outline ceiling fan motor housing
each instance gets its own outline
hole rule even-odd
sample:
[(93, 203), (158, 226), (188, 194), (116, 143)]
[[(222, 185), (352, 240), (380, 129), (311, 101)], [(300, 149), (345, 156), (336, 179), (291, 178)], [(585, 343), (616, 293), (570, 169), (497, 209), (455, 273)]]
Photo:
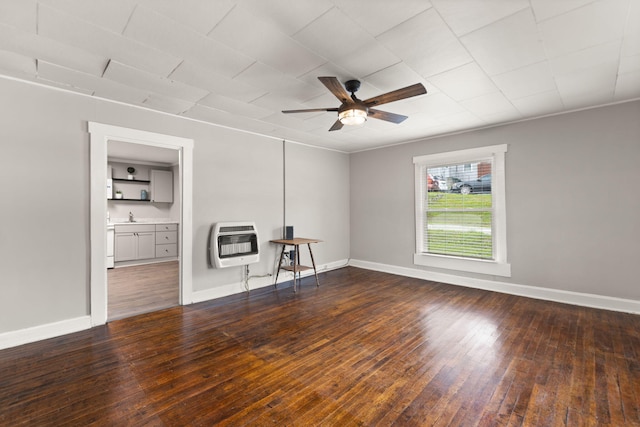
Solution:
[(361, 84), (360, 81), (356, 80), (349, 80), (345, 82), (345, 87), (347, 91), (353, 94), (354, 93), (359, 89)]

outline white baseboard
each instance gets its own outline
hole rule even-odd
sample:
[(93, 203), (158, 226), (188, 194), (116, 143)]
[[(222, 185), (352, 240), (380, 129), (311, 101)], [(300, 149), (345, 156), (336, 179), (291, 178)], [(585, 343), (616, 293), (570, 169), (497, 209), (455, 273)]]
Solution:
[(0, 349), (4, 349), (42, 340), (56, 337), (92, 328), (90, 315), (77, 318), (70, 319), (8, 332), (0, 333)]
[[(193, 303), (197, 303), (241, 293), (246, 292), (245, 283), (239, 282), (229, 284), (204, 290), (196, 291), (192, 291), (192, 299)], [(249, 289), (253, 290), (274, 285), (274, 276), (260, 277), (249, 279)], [(348, 259), (341, 260), (316, 266), (319, 273), (345, 267), (350, 263)], [(281, 270), (278, 277), (278, 283), (282, 283), (293, 279), (293, 273), (285, 270)], [(307, 270), (300, 273), (302, 278), (314, 275), (314, 270)]]
[(396, 266), (360, 260), (350, 260), (349, 265), (365, 269), (389, 273), (403, 276), (480, 289), (550, 301), (627, 313), (640, 314), (640, 301), (599, 295), (523, 285), (467, 277)]

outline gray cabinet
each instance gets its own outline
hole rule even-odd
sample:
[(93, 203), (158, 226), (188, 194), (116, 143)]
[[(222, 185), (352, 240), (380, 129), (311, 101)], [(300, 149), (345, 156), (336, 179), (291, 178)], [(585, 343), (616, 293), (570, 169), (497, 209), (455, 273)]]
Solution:
[(158, 202), (173, 203), (173, 175), (172, 171), (158, 170), (151, 170), (150, 177), (150, 198), (151, 202)]
[(155, 258), (170, 257), (176, 257), (178, 254), (177, 236), (178, 224), (158, 224), (155, 226), (156, 232)]
[(156, 253), (155, 242), (156, 236), (155, 229), (155, 225), (151, 224), (117, 224), (115, 227), (115, 252), (114, 257), (116, 262), (154, 258)]

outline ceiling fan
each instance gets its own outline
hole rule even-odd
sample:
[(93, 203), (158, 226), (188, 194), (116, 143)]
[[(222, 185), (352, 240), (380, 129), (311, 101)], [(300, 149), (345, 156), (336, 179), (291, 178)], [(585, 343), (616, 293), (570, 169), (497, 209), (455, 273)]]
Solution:
[(338, 119), (328, 131), (333, 131), (341, 129), (345, 125), (358, 125), (364, 123), (367, 117), (371, 117), (377, 119), (399, 124), (409, 117), (406, 116), (387, 112), (372, 108), (376, 106), (420, 95), (428, 93), (421, 82), (404, 88), (389, 92), (363, 101), (357, 98), (355, 92), (360, 88), (360, 81), (356, 80), (350, 80), (346, 82), (344, 88), (336, 77), (317, 77), (342, 103), (339, 108), (324, 108), (293, 110), (284, 110), (283, 113), (295, 113), (324, 111), (331, 112), (338, 112)]

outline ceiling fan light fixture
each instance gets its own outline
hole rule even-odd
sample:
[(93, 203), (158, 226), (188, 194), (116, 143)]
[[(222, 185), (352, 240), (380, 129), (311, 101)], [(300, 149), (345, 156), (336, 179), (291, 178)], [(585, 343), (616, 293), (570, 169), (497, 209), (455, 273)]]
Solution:
[(359, 125), (363, 124), (366, 120), (367, 116), (367, 111), (362, 109), (356, 108), (351, 108), (339, 112), (338, 118), (343, 125)]

